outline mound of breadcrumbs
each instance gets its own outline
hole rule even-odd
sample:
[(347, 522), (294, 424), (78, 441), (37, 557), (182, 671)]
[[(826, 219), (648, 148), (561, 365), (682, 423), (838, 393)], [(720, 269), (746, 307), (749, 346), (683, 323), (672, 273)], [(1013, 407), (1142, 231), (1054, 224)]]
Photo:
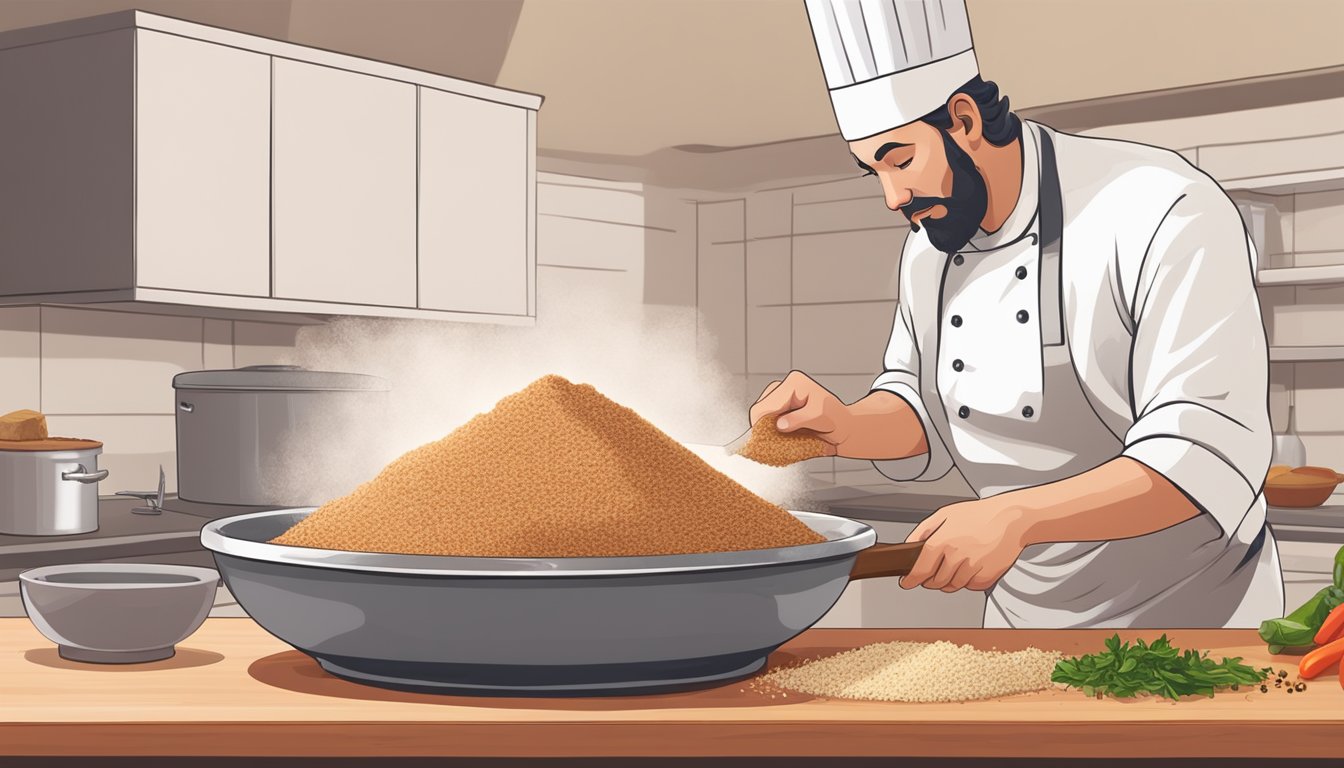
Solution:
[(320, 507), (272, 542), (277, 544), (365, 552), (494, 557), (597, 557), (703, 553), (791, 546), (825, 541), (786, 511), (762, 499), (713, 468), (631, 410), (606, 398), (590, 385), (577, 385), (559, 376), (545, 376), (439, 440), (406, 453), (352, 493)]
[(788, 433), (778, 431), (776, 416), (766, 416), (758, 420), (753, 426), (746, 445), (742, 448), (739, 454), (756, 462), (772, 466), (784, 466), (808, 459), (832, 455), (831, 446), (809, 429)]
[(951, 702), (985, 699), (1052, 688), (1051, 675), (1062, 653), (1031, 648), (1020, 651), (982, 651), (971, 646), (940, 641), (932, 643), (898, 642), (871, 644), (837, 654), (774, 670), (758, 679), (760, 684), (826, 698), (911, 702)]

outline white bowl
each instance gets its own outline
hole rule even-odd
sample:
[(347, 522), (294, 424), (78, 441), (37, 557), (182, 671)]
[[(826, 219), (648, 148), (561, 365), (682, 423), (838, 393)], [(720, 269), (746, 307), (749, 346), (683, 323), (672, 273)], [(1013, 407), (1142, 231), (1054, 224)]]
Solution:
[(61, 657), (77, 661), (103, 663), (137, 663), (172, 657), (175, 645), (200, 627), (212, 607), (219, 578), (215, 569), (163, 564), (93, 564), (49, 565), (20, 573), (21, 597), (28, 617), (45, 637), (57, 644)]

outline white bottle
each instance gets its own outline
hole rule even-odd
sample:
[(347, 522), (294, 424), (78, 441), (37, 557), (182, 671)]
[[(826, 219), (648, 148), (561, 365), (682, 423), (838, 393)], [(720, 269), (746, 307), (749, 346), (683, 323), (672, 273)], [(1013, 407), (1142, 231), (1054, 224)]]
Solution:
[(1289, 420), (1287, 432), (1283, 434), (1277, 434), (1274, 437), (1271, 465), (1285, 465), (1291, 468), (1306, 466), (1305, 447), (1302, 441), (1295, 431), (1295, 421), (1294, 406), (1290, 403), (1289, 410)]

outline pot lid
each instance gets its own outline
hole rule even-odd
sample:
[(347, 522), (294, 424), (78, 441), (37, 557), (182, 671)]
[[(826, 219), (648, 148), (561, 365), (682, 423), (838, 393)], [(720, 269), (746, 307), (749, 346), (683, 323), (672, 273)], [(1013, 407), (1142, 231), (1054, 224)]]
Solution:
[(174, 389), (269, 391), (386, 391), (391, 388), (385, 379), (370, 375), (340, 372), (314, 371), (291, 365), (257, 365), (234, 369), (191, 371), (176, 375), (173, 379)]
[(79, 450), (100, 449), (104, 446), (99, 441), (76, 438), (50, 437), (45, 439), (33, 440), (0, 440), (0, 451), (41, 452), (49, 452)]

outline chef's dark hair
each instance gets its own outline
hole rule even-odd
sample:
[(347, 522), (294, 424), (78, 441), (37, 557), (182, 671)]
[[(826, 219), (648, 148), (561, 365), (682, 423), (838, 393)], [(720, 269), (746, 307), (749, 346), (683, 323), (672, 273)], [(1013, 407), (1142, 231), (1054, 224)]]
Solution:
[[(1021, 137), (1021, 120), (1009, 109), (1009, 98), (1000, 95), (998, 87), (993, 81), (985, 81), (978, 75), (953, 93), (963, 93), (975, 100), (984, 122), (983, 133), (986, 139), (995, 146), (1006, 146)], [(922, 117), (922, 121), (945, 131), (950, 130), (953, 125), (953, 118), (945, 105)]]

